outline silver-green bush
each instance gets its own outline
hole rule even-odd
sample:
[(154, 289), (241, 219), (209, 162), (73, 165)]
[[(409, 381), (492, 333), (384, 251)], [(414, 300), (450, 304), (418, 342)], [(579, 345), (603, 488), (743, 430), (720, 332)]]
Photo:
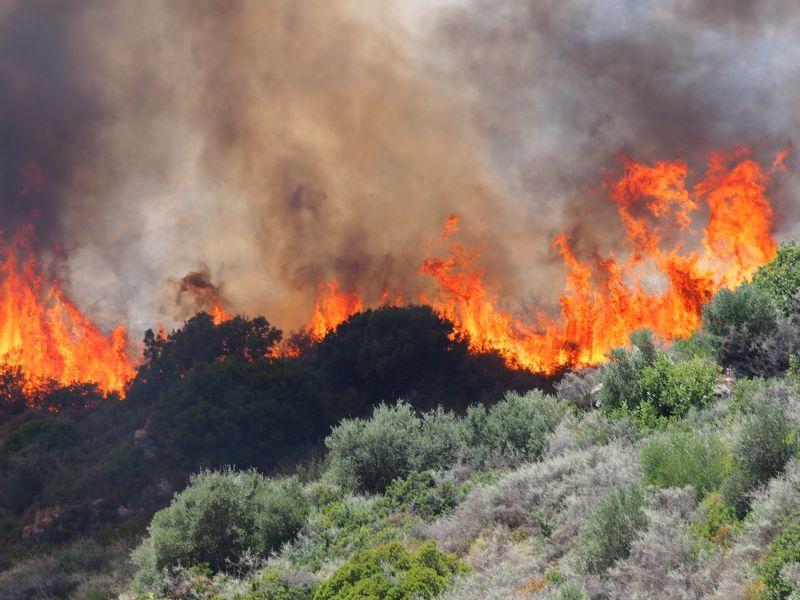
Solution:
[(213, 571), (220, 571), (234, 564), (249, 550), (265, 555), (293, 537), (302, 526), (309, 512), (309, 503), (299, 483), (293, 479), (271, 480), (253, 471), (236, 471), (227, 469), (222, 471), (204, 471), (193, 475), (187, 488), (176, 495), (168, 507), (156, 513), (148, 529), (148, 537), (134, 553), (133, 559), (139, 568), (134, 584), (136, 591), (148, 591), (157, 585), (163, 573), (177, 566), (205, 565)]

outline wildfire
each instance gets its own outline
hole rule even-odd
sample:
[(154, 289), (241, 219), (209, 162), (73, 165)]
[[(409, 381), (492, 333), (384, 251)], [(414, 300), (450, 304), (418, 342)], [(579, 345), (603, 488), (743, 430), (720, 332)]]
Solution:
[(213, 304), (213, 306), (210, 311), (210, 315), (212, 318), (215, 325), (219, 325), (231, 319), (231, 315), (227, 312), (219, 302)]
[(318, 287), (318, 294), (307, 330), (314, 339), (321, 340), (327, 333), (352, 315), (363, 309), (362, 300), (355, 294), (341, 291), (336, 281), (322, 282)]
[(32, 225), (20, 229), (8, 245), (0, 248), (0, 361), (8, 365), (21, 368), (28, 380), (31, 390), (51, 380), (63, 385), (93, 381), (105, 392), (124, 392), (125, 385), (134, 376), (134, 368), (126, 353), (126, 329), (118, 326), (107, 337), (69, 301), (57, 282), (45, 279), (31, 249)]
[[(479, 261), (480, 249), (468, 249), (453, 239), (460, 225), (456, 216), (448, 217), (441, 236), (442, 256), (429, 256), (421, 263), (420, 272), (433, 277), (438, 289), (432, 296), (421, 298), (455, 323), (457, 332), (467, 334), (475, 351), (498, 351), (510, 365), (550, 374), (564, 367), (598, 364), (611, 348), (624, 345), (631, 331), (647, 327), (666, 340), (688, 335), (699, 326), (702, 306), (722, 287), (733, 287), (750, 278), (757, 268), (775, 257), (776, 245), (771, 235), (772, 209), (764, 194), (768, 176), (743, 148), (731, 153), (712, 152), (704, 178), (692, 187), (687, 184), (688, 167), (683, 161), (659, 162), (652, 166), (622, 158), (623, 175), (605, 186), (624, 226), (630, 248), (624, 261), (610, 254), (593, 265), (576, 258), (566, 235), (560, 235), (552, 242), (566, 266), (566, 282), (559, 298), (560, 314), (557, 318), (538, 312), (522, 320), (498, 308), (497, 297), (487, 290)], [(311, 327), (317, 339), (361, 307), (358, 296), (339, 294), (335, 281), (325, 284), (315, 306)], [(655, 291), (643, 283), (641, 274), (658, 275), (663, 281), (662, 289)], [(708, 222), (698, 237), (695, 218), (703, 205), (708, 209)], [(774, 170), (786, 156), (783, 152), (776, 160)], [(694, 238), (696, 249), (687, 250)]]

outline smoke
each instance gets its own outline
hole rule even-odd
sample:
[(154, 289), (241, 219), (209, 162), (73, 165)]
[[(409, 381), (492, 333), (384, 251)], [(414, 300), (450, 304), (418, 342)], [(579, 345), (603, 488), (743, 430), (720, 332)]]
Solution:
[[(40, 208), (37, 227), (42, 240), (65, 248), (63, 268), (71, 296), (104, 326), (126, 322), (135, 336), (157, 324), (174, 325), (192, 303), (174, 285), (200, 274), (211, 290), (220, 285), (230, 309), (266, 316), (284, 329), (299, 326), (309, 316), (318, 282), (332, 279), (374, 304), (384, 288), (416, 296), (431, 285), (417, 270), (448, 215), (461, 214), (465, 242), (484, 242), (488, 284), (512, 304), (538, 297), (553, 301), (563, 271), (549, 244), (565, 228), (582, 254), (616, 241), (617, 215), (596, 184), (621, 152), (646, 160), (685, 158), (702, 169), (706, 150), (746, 142), (765, 160), (797, 135), (799, 22), (789, 2), (614, 1), (564, 0), (489, 0), (422, 2), (199, 0), (86, 1), (0, 0), (0, 126), (0, 217), (8, 230)], [(795, 222), (787, 184), (773, 191), (786, 224)], [(40, 169), (46, 185), (30, 187), (31, 175), (21, 177), (28, 164)]]
[(203, 311), (211, 313), (216, 308), (223, 309), (227, 302), (222, 288), (211, 281), (207, 266), (203, 265), (200, 271), (191, 271), (173, 283), (176, 290), (175, 299), (175, 306), (179, 309), (173, 317), (177, 320), (184, 320), (199, 312)]
[[(714, 148), (731, 148), (740, 142), (751, 146), (762, 161), (769, 164), (776, 151), (797, 138), (800, 76), (795, 66), (800, 55), (800, 16), (789, 0), (648, 0), (643, 2), (574, 0), (476, 0), (450, 7), (440, 19), (438, 43), (450, 50), (437, 66), (472, 96), (481, 127), (490, 141), (492, 165), (530, 214), (560, 214), (578, 228), (615, 218), (613, 208), (587, 192), (620, 153), (645, 161), (684, 159), (694, 168), (702, 170), (704, 154)], [(787, 218), (795, 199), (779, 196), (778, 208)], [(784, 227), (795, 219), (783, 218)]]

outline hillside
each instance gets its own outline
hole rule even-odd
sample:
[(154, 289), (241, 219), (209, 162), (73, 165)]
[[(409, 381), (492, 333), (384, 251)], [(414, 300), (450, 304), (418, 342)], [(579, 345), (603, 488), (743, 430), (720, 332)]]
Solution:
[[(31, 409), (14, 404), (13, 373), (7, 373), (2, 457), (5, 571), (0, 576), (0, 598), (226, 598), (242, 600), (380, 598), (786, 598), (798, 592), (800, 552), (800, 361), (800, 248), (790, 243), (746, 285), (719, 292), (703, 310), (703, 332), (665, 346), (642, 330), (598, 368), (564, 374), (549, 395), (490, 356), (475, 356), (449, 334), (451, 325), (424, 307), (370, 311), (353, 316), (310, 352), (296, 359), (243, 361), (250, 351), (259, 356), (280, 337), (263, 319), (235, 319), (222, 326), (201, 314), (167, 337), (148, 336), (147, 361), (122, 404), (91, 389), (53, 388)], [(353, 359), (366, 344), (372, 349), (373, 369)], [(491, 395), (513, 383), (519, 388), (495, 402)], [(392, 354), (379, 362), (377, 348)]]

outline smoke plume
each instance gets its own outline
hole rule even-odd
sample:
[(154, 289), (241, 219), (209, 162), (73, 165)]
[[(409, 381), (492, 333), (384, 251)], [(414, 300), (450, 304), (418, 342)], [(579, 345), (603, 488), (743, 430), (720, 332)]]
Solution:
[[(646, 161), (683, 158), (702, 171), (706, 151), (745, 142), (765, 161), (798, 136), (798, 18), (789, 1), (689, 1), (493, 0), (388, 2), (259, 0), (143, 0), (139, 2), (0, 0), (0, 193), (0, 213), (6, 232), (34, 216), (42, 248), (63, 247), (58, 261), (73, 299), (103, 326), (126, 322), (134, 335), (161, 322), (169, 327), (185, 315), (188, 297), (174, 286), (201, 277), (206, 292), (222, 285), (231, 310), (264, 315), (286, 329), (301, 325), (310, 313), (318, 283), (332, 279), (374, 303), (385, 288), (416, 297), (431, 285), (417, 270), (448, 215), (461, 214), (464, 241), (483, 244), (488, 287), (501, 292), (512, 310), (533, 298), (552, 303), (564, 270), (549, 243), (566, 229), (577, 251), (589, 256), (598, 246), (613, 247), (623, 233), (599, 183), (621, 153)], [(793, 233), (795, 200), (788, 174), (772, 192), (785, 234)]]

